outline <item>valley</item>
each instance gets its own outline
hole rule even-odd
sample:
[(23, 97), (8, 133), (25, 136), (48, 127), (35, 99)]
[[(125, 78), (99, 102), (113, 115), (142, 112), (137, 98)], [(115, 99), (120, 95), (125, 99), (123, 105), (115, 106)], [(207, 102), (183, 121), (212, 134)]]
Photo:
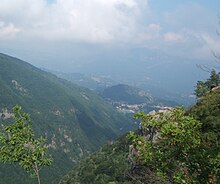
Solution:
[(181, 1), (147, 0), (0, 0), (0, 184), (191, 184), (220, 184), (220, 15), (220, 0), (209, 1), (205, 0), (198, 1), (188, 0)]

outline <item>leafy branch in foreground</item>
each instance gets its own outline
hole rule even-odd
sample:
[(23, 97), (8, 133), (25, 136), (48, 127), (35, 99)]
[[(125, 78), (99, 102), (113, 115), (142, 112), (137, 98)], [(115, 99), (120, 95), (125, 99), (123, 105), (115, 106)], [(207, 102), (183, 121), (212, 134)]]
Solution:
[(190, 116), (185, 116), (185, 111), (180, 108), (175, 108), (175, 109), (153, 114), (138, 113), (135, 117), (141, 119), (143, 131), (143, 135), (138, 135), (133, 132), (130, 133), (129, 137), (133, 142), (137, 159), (139, 165), (145, 165), (153, 171), (157, 172), (161, 176), (170, 181), (176, 183), (218, 183), (220, 171), (220, 157), (219, 153), (210, 148), (210, 140), (208, 140), (201, 134), (201, 123)]
[(34, 176), (37, 176), (38, 182), (40, 184), (40, 171), (43, 166), (48, 166), (52, 163), (51, 159), (47, 157), (46, 152), (47, 148), (45, 144), (45, 140), (41, 137), (42, 138), (34, 138), (34, 132), (32, 128), (32, 123), (28, 114), (22, 112), (21, 106), (16, 105), (13, 109), (14, 113), (13, 120), (14, 118), (14, 123), (2, 127), (0, 134), (0, 161), (4, 163), (8, 162), (13, 163), (17, 163), (22, 166), (24, 170)]

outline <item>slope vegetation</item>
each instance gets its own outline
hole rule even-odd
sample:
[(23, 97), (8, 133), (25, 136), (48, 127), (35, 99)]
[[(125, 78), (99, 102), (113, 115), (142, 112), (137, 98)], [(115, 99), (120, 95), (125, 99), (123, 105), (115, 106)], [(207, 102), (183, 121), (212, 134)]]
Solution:
[[(33, 121), (33, 126), (37, 136), (42, 136), (46, 138), (49, 149), (54, 159), (53, 166), (43, 171), (43, 183), (57, 183), (60, 176), (78, 162), (79, 159), (87, 155), (109, 140), (111, 140), (121, 133), (131, 128), (131, 122), (112, 108), (112, 106), (86, 88), (81, 88), (57, 77), (47, 72), (41, 70), (23, 61), (0, 53), (0, 105), (2, 120), (2, 124), (10, 122), (10, 111), (15, 104), (20, 104), (23, 108), (25, 112), (30, 113)], [(4, 166), (0, 165), (0, 183), (13, 183), (16, 177), (16, 183), (31, 183), (31, 180), (25, 180), (19, 170), (14, 169), (8, 165)]]
[(75, 168), (61, 179), (61, 184), (74, 184), (78, 183), (87, 184), (114, 184), (118, 183), (135, 184), (140, 181), (144, 183), (145, 182), (150, 183), (161, 184), (165, 182), (162, 181), (153, 173), (147, 168), (142, 167), (132, 171), (130, 164), (128, 160), (128, 156), (129, 144), (131, 144), (127, 139), (125, 135), (118, 139), (112, 144), (108, 144), (104, 146), (98, 151), (94, 154), (82, 162)]
[[(128, 160), (129, 154), (129, 145), (131, 144), (124, 135), (112, 144), (106, 145), (99, 151), (82, 162), (70, 172), (62, 178), (61, 184), (85, 183), (85, 184), (89, 183), (94, 184), (98, 183), (102, 184), (109, 183), (123, 183), (127, 184), (138, 183), (169, 183), (169, 181), (165, 181), (157, 177), (155, 173), (152, 172), (151, 168), (144, 166), (146, 165), (139, 166), (133, 170), (131, 167)], [(207, 94), (195, 105), (186, 112), (192, 115), (202, 122), (202, 135), (205, 136), (207, 134), (211, 135), (212, 140), (216, 140), (216, 143), (219, 145), (220, 139), (219, 133), (220, 131), (220, 88), (219, 88), (212, 91)], [(211, 148), (214, 154), (219, 154), (219, 146), (217, 146)], [(216, 178), (218, 182), (220, 178)]]

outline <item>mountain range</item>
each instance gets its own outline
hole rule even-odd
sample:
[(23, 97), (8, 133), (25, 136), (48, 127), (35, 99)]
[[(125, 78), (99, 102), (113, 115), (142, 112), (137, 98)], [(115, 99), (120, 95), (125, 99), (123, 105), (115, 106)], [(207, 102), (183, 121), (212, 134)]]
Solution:
[[(151, 82), (146, 80), (146, 77), (142, 76), (143, 77), (139, 76), (139, 78), (132, 78), (129, 80), (125, 80), (118, 78), (113, 77), (115, 76), (101, 74), (97, 74), (71, 73), (67, 73), (54, 71), (46, 69), (42, 70), (48, 71), (54, 74), (59, 77), (67, 80), (75, 84), (88, 88), (93, 91), (102, 96), (103, 96), (103, 92), (107, 90), (107, 88), (111, 88), (118, 85), (125, 85), (129, 86), (137, 91), (145, 91), (156, 99), (160, 102), (164, 102), (169, 104), (171, 102), (176, 105), (177, 104), (181, 105), (188, 106), (192, 105), (195, 101), (195, 96), (194, 98), (193, 93), (188, 91), (187, 93), (183, 92), (180, 93), (174, 90), (172, 90), (164, 89), (163, 85)], [(185, 83), (182, 84), (183, 85), (185, 85)], [(167, 81), (168, 82), (171, 80)], [(119, 91), (121, 90), (120, 88)]]
[[(60, 177), (72, 167), (81, 159), (97, 149), (106, 142), (112, 140), (117, 136), (135, 127), (130, 120), (118, 112), (107, 102), (93, 92), (85, 88), (75, 85), (48, 72), (43, 71), (21, 60), (4, 54), (0, 54), (0, 108), (3, 114), (9, 115), (2, 119), (2, 124), (11, 122), (10, 117), (11, 110), (14, 105), (18, 104), (22, 106), (24, 111), (30, 114), (33, 122), (33, 127), (37, 136), (42, 136), (46, 138), (50, 153), (54, 160), (53, 165), (49, 168), (42, 170), (42, 183), (57, 183)], [(16, 181), (17, 184), (32, 183), (32, 181), (26, 178), (21, 170), (16, 166), (4, 165), (0, 165), (0, 183), (12, 183)]]

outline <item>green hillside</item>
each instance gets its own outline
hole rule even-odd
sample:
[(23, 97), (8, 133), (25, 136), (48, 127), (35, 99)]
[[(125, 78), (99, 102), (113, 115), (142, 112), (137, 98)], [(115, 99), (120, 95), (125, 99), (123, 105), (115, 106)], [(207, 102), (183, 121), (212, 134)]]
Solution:
[[(132, 169), (128, 162), (129, 152), (129, 145), (133, 143), (128, 141), (125, 136), (123, 136), (112, 144), (106, 145), (100, 150), (96, 153), (84, 161), (65, 176), (63, 178), (61, 184), (73, 184), (77, 183), (90, 184), (97, 184), (95, 183), (104, 184), (108, 183), (111, 184), (122, 184), (149, 183), (159, 183), (163, 184), (165, 183), (169, 183), (169, 181), (165, 181), (157, 177), (156, 175), (150, 167), (145, 165), (146, 164), (136, 167), (138, 168)], [(195, 105), (187, 111), (187, 114), (190, 114), (197, 118), (202, 123), (202, 127), (201, 134), (205, 139), (207, 135), (211, 135), (208, 140), (212, 140), (214, 142), (208, 142), (208, 144), (203, 146), (208, 153), (212, 153), (214, 155), (218, 155), (220, 150), (219, 146), (220, 138), (219, 134), (220, 130), (220, 88), (213, 90), (207, 94)], [(204, 159), (209, 155), (205, 155), (205, 156), (201, 158), (204, 162), (209, 159)], [(217, 183), (220, 179), (219, 177), (212, 183)], [(207, 143), (206, 139), (203, 144)], [(210, 169), (206, 164), (207, 169)]]
[[(60, 184), (116, 184), (120, 184), (124, 183), (129, 184), (136, 184), (138, 180), (143, 182), (148, 181), (148, 183), (160, 184), (164, 184), (164, 181), (162, 181), (153, 173), (149, 169), (144, 167), (136, 169), (137, 170), (132, 170), (130, 164), (128, 160), (128, 155), (129, 145), (131, 142), (127, 139), (125, 135), (118, 139), (112, 144), (108, 144), (104, 146), (98, 151), (94, 154), (82, 162), (73, 170), (63, 177)], [(137, 181), (133, 179), (136, 177)]]
[(179, 105), (177, 102), (168, 100), (166, 99), (162, 99), (153, 97), (148, 91), (135, 87), (128, 85), (123, 84), (119, 84), (107, 88), (103, 91), (102, 96), (107, 99), (114, 102), (120, 102), (130, 104), (144, 104), (144, 102), (147, 106), (144, 110), (146, 111), (153, 110), (156, 108), (152, 106), (171, 106), (173, 107)]
[[(59, 178), (65, 173), (83, 157), (94, 151), (103, 144), (131, 128), (132, 124), (129, 120), (115, 110), (101, 98), (87, 89), (78, 87), (47, 72), (41, 70), (23, 61), (0, 53), (0, 108), (7, 116), (15, 104), (20, 104), (27, 113), (31, 114), (31, 118), (33, 122), (33, 126), (37, 136), (41, 135), (46, 138), (49, 147), (49, 151), (52, 155), (54, 160), (53, 165), (49, 168), (45, 169), (42, 174), (42, 183), (58, 183)], [(27, 180), (23, 176), (23, 171), (17, 170), (17, 166), (0, 165), (0, 183), (31, 183), (31, 180)], [(6, 116), (2, 120), (3, 124), (11, 121)]]
[(146, 91), (142, 90), (139, 89), (128, 85), (123, 84), (119, 84), (114, 86), (106, 88), (103, 92), (102, 95), (104, 98), (110, 99), (116, 101), (121, 101), (126, 102), (130, 104), (135, 104), (147, 102), (151, 103), (153, 101), (153, 97), (148, 93)]

